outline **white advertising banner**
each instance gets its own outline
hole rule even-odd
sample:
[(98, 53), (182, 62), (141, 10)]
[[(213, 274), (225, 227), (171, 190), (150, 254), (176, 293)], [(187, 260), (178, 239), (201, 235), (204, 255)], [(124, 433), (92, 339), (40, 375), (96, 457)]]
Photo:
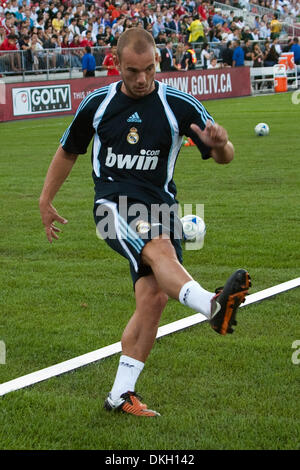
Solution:
[(53, 85), (17, 88), (12, 88), (13, 111), (13, 115), (16, 116), (28, 115), (45, 113), (70, 111), (72, 108), (70, 86), (70, 84), (65, 84), (63, 85)]

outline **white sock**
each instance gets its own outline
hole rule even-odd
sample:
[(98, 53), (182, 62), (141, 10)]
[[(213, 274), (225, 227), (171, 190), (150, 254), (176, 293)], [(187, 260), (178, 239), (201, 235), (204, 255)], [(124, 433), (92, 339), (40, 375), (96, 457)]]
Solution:
[(215, 294), (208, 291), (202, 288), (198, 282), (192, 280), (183, 285), (180, 291), (179, 296), (179, 300), (182, 304), (187, 306), (203, 314), (209, 318), (211, 313), (211, 300)]
[(144, 363), (128, 356), (122, 355), (120, 359), (118, 368), (113, 387), (110, 394), (112, 400), (117, 400), (124, 393), (135, 390), (135, 385), (138, 378), (144, 366)]

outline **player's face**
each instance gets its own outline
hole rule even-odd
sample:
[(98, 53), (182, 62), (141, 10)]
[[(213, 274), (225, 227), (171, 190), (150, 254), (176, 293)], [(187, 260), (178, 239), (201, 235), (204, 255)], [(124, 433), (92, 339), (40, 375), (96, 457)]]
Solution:
[(147, 95), (153, 91), (155, 87), (154, 83), (155, 71), (155, 51), (153, 47), (149, 46), (145, 52), (141, 54), (136, 54), (131, 47), (124, 47), (122, 54), (121, 61), (118, 61), (118, 65), (123, 81), (121, 89), (126, 95), (132, 98), (137, 99)]

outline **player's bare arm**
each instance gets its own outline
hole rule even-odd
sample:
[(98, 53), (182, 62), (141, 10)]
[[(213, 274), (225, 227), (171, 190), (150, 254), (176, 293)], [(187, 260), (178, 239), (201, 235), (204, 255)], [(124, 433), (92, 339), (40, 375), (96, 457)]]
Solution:
[(53, 208), (52, 202), (56, 194), (68, 176), (77, 158), (77, 155), (66, 152), (60, 145), (57, 150), (51, 163), (48, 170), (39, 202), (41, 216), (47, 238), (50, 243), (52, 242), (53, 238), (58, 239), (57, 233), (61, 231), (54, 223), (56, 221), (62, 224), (66, 224), (67, 220), (59, 215), (54, 207)]
[(191, 129), (199, 136), (203, 143), (212, 148), (211, 155), (216, 162), (220, 164), (226, 164), (231, 162), (234, 157), (234, 149), (233, 144), (229, 141), (227, 132), (225, 128), (216, 123), (213, 124), (209, 119), (203, 132), (198, 125), (194, 124), (191, 125)]

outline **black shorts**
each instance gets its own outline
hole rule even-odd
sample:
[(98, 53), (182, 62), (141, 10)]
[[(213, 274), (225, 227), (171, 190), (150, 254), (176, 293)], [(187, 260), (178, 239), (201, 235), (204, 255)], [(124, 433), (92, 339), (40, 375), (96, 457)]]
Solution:
[(175, 249), (178, 260), (182, 264), (182, 249), (181, 245), (182, 233), (182, 225), (174, 209), (170, 211), (167, 205), (159, 205), (147, 204), (137, 201), (129, 199), (125, 196), (110, 197), (96, 200), (94, 207), (94, 217), (97, 228), (98, 235), (113, 249), (128, 260), (130, 264), (130, 271), (134, 286), (139, 278), (151, 274), (152, 271), (150, 267), (142, 263), (141, 256), (142, 251), (145, 245), (154, 238), (164, 233), (168, 234)]

